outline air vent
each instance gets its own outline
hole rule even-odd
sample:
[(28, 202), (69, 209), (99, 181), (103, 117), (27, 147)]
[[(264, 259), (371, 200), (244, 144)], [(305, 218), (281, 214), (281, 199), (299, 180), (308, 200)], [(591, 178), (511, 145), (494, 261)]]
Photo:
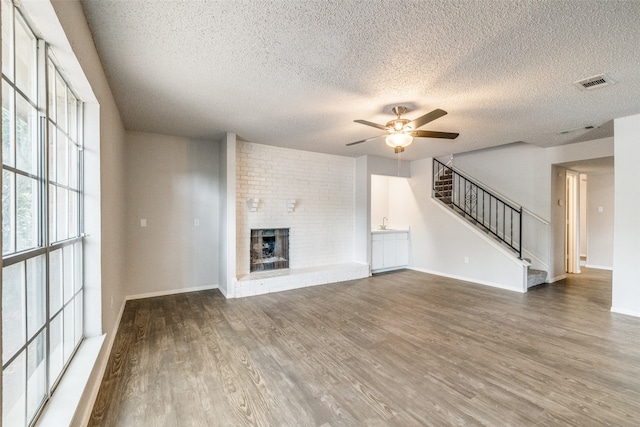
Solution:
[(590, 90), (614, 84), (615, 83), (611, 78), (604, 74), (599, 75), (584, 79), (574, 82), (579, 88), (586, 90)]
[(598, 125), (587, 125), (589, 126), (580, 127), (566, 130), (558, 132), (558, 134), (566, 134), (578, 131), (595, 129), (601, 127)]

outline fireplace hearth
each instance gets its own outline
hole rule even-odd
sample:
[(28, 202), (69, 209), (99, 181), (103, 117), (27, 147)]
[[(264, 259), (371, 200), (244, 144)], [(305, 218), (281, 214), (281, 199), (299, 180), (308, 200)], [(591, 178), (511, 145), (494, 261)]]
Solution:
[(250, 272), (259, 271), (289, 268), (289, 228), (280, 228), (278, 229), (251, 229), (250, 259)]

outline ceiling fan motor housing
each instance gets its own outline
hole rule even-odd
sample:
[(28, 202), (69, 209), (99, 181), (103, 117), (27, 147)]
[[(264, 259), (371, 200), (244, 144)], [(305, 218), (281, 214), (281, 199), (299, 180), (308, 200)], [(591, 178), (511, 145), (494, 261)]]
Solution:
[(397, 132), (404, 131), (404, 132), (412, 130), (411, 126), (407, 126), (410, 122), (410, 120), (404, 119), (399, 119), (398, 117), (398, 119), (390, 121), (386, 124), (386, 127), (390, 129), (388, 130), (392, 132)]

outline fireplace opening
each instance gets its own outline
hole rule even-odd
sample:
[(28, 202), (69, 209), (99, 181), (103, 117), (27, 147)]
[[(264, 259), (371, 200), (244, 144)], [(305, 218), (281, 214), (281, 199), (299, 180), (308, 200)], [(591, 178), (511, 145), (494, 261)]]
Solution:
[(289, 268), (289, 228), (283, 228), (281, 229), (251, 229), (250, 260), (250, 272), (277, 269)]

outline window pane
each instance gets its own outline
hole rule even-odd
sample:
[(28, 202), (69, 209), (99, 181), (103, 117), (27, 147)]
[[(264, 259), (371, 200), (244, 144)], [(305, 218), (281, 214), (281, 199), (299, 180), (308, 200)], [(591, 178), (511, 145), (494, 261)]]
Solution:
[(15, 174), (11, 172), (3, 170), (2, 187), (2, 250), (3, 254), (11, 253), (15, 252), (15, 187), (14, 182)]
[(49, 327), (50, 329), (50, 349), (49, 353), (50, 365), (49, 381), (50, 387), (53, 386), (61, 372), (63, 367), (63, 354), (62, 317), (62, 312), (52, 320)]
[(15, 35), (15, 60), (16, 84), (30, 99), (35, 99), (36, 91), (36, 52), (37, 46), (35, 38), (27, 28), (22, 19), (16, 16)]
[(17, 174), (16, 180), (17, 186), (17, 210), (16, 221), (17, 237), (16, 241), (17, 247), (17, 251), (33, 248), (37, 246), (38, 240), (38, 181), (34, 179)]
[(70, 359), (72, 353), (75, 348), (74, 336), (75, 334), (75, 326), (74, 322), (75, 314), (75, 308), (73, 302), (64, 308), (64, 364)]
[(56, 120), (58, 127), (65, 131), (67, 130), (67, 120), (66, 107), (67, 103), (66, 96), (66, 85), (58, 73), (56, 73), (56, 111), (57, 115)]
[(78, 232), (78, 194), (73, 191), (68, 191), (68, 202), (69, 208), (68, 212), (69, 222), (69, 237), (77, 237), (79, 233)]
[(14, 116), (13, 99), (14, 91), (3, 79), (2, 84), (2, 160), (4, 165), (14, 166), (14, 137), (13, 128)]
[(39, 408), (45, 397), (47, 392), (46, 387), (46, 330), (43, 330), (33, 342), (28, 346), (27, 355), (27, 419), (31, 420)]
[(48, 75), (48, 105), (49, 109), (48, 111), (49, 115), (49, 119), (55, 122), (56, 118), (56, 87), (55, 83), (56, 73), (55, 69), (52, 63), (49, 61), (47, 73)]
[(69, 147), (69, 168), (68, 183), (69, 187), (75, 189), (79, 189), (78, 176), (78, 147), (74, 143), (70, 143), (68, 149)]
[(2, 319), (3, 365), (25, 344), (26, 320), (25, 288), (24, 265), (24, 261), (4, 268), (3, 267), (2, 288)]
[(57, 219), (56, 223), (57, 235), (57, 241), (65, 240), (68, 236), (68, 216), (67, 218), (68, 213), (67, 196), (68, 190), (61, 187), (56, 187), (56, 213)]
[(63, 185), (67, 185), (68, 159), (68, 152), (67, 150), (68, 146), (67, 137), (59, 130), (57, 134), (56, 145), (56, 182)]
[(49, 219), (48, 217), (49, 233), (49, 237), (50, 243), (57, 241), (56, 218), (56, 187), (50, 184), (48, 194), (49, 201), (48, 206), (48, 211)]
[(77, 141), (77, 101), (74, 95), (73, 95), (69, 89), (67, 96), (68, 101), (67, 106), (68, 104), (67, 112), (69, 120), (68, 119), (69, 124), (68, 135), (72, 141)]
[(54, 125), (50, 123), (49, 125), (48, 142), (48, 173), (50, 181), (56, 181), (56, 137), (57, 133), (56, 129)]
[(83, 292), (80, 292), (74, 300), (75, 308), (75, 315), (76, 323), (75, 321), (74, 341), (76, 345), (79, 343), (83, 336)]
[(13, 79), (13, 48), (12, 44), (13, 36), (12, 38), (13, 29), (13, 7), (11, 1), (4, 0), (1, 5), (2, 19), (2, 73), (6, 75), (9, 79)]
[(2, 410), (3, 426), (22, 427), (26, 425), (25, 414), (25, 400), (26, 388), (25, 380), (26, 356), (24, 351), (2, 372), (3, 386), (3, 401)]
[(41, 255), (27, 260), (27, 314), (28, 336), (29, 338), (35, 334), (39, 328), (43, 326), (46, 320), (46, 274), (45, 255)]
[(36, 111), (22, 96), (16, 95), (16, 167), (21, 170), (35, 174), (37, 171), (37, 128)]
[(50, 271), (49, 286), (49, 297), (50, 315), (53, 316), (62, 306), (62, 300), (63, 296), (62, 289), (62, 249), (52, 251), (49, 255), (49, 267)]
[(74, 266), (75, 267), (74, 272), (75, 280), (74, 278), (75, 287), (74, 291), (77, 292), (82, 286), (82, 278), (83, 270), (82, 272), (83, 249), (82, 242), (80, 241), (74, 244), (74, 255), (75, 259)]
[(73, 264), (74, 260), (73, 251), (73, 245), (68, 245), (63, 248), (63, 278), (64, 300), (65, 304), (72, 299), (74, 292), (74, 285), (73, 281), (74, 277), (74, 271)]

